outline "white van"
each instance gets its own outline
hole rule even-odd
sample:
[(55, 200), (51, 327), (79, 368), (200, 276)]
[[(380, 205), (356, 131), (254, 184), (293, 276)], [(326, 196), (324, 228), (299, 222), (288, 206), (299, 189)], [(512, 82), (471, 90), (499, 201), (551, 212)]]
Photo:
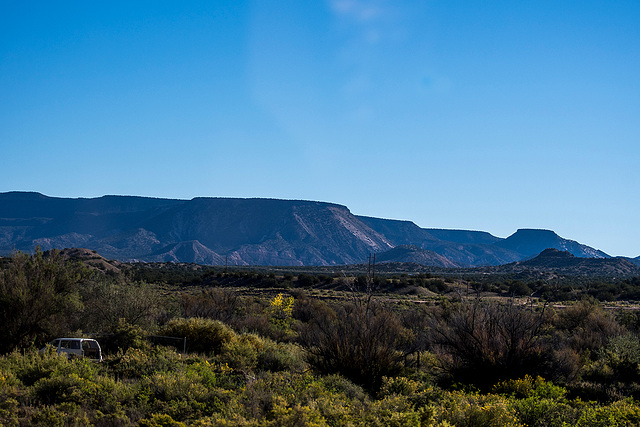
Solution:
[(95, 339), (79, 338), (57, 338), (49, 343), (59, 354), (64, 353), (69, 357), (72, 355), (76, 355), (80, 357), (86, 357), (94, 361), (102, 361), (102, 355), (99, 343)]

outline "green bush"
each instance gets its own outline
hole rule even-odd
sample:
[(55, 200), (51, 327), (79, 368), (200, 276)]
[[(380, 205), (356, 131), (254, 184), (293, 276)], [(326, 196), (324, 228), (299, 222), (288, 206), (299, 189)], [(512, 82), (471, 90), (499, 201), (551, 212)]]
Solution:
[(182, 318), (178, 319), (173, 319), (163, 326), (160, 330), (161, 335), (177, 337), (186, 337), (186, 345), (187, 351), (206, 354), (211, 353), (220, 353), (225, 343), (234, 339), (236, 335), (234, 331), (220, 321), (204, 318)]
[(415, 408), (405, 396), (387, 396), (380, 400), (373, 402), (367, 413), (364, 416), (364, 420), (367, 426), (392, 427), (415, 427), (435, 425), (434, 412), (430, 407)]
[(146, 342), (144, 330), (139, 326), (127, 323), (125, 319), (121, 318), (118, 322), (114, 324), (108, 334), (100, 338), (100, 344), (104, 354), (114, 353), (120, 350), (125, 351), (130, 348), (138, 348), (147, 350), (151, 347), (147, 340)]
[(290, 405), (284, 398), (277, 396), (274, 400), (273, 406), (267, 415), (263, 425), (266, 427), (295, 427), (299, 426), (318, 427), (328, 427), (327, 422), (313, 402), (307, 405), (297, 403)]
[(555, 399), (564, 399), (567, 393), (566, 389), (546, 381), (540, 376), (534, 378), (526, 374), (523, 378), (507, 380), (496, 384), (493, 388), (494, 393), (509, 395), (516, 398), (527, 398), (529, 397)]
[(366, 401), (368, 397), (363, 388), (355, 384), (344, 377), (337, 374), (333, 374), (322, 377), (322, 382), (325, 388), (333, 393), (342, 394), (349, 400)]
[(22, 382), (25, 386), (30, 386), (42, 378), (48, 377), (55, 371), (65, 370), (70, 361), (65, 355), (59, 355), (49, 347), (46, 351), (42, 352), (32, 351), (27, 352), (23, 355), (19, 353), (15, 352), (3, 358), (1, 363), (9, 370), (13, 371), (18, 380)]
[(298, 345), (289, 343), (278, 343), (271, 340), (265, 339), (263, 347), (257, 354), (257, 369), (267, 371), (283, 371), (298, 372), (302, 371), (306, 368), (306, 364), (304, 360), (303, 351)]
[(207, 388), (202, 384), (197, 376), (188, 376), (181, 372), (157, 372), (150, 376), (142, 378), (141, 384), (143, 388), (149, 390), (153, 399), (161, 401), (182, 400), (187, 400), (204, 401), (207, 394)]
[(583, 355), (589, 357), (591, 352), (596, 352), (606, 345), (610, 338), (624, 334), (624, 330), (616, 320), (613, 314), (605, 311), (599, 303), (587, 300), (583, 300), (559, 312), (555, 320), (556, 332), (556, 339), (566, 345)]
[(637, 403), (631, 400), (622, 400), (606, 406), (596, 405), (588, 405), (584, 410), (574, 425), (577, 427), (606, 427), (629, 426), (636, 426), (640, 424), (640, 408)]
[(303, 350), (297, 345), (289, 343), (279, 343), (267, 338), (261, 337), (255, 334), (245, 333), (226, 343), (223, 347), (219, 360), (224, 363), (228, 363), (233, 369), (238, 369), (251, 371), (255, 370), (266, 371), (301, 371), (307, 368), (304, 359)]
[[(70, 402), (60, 403), (61, 404), (38, 406), (30, 409), (27, 413), (20, 417), (20, 425), (47, 426), (91, 426), (96, 425), (101, 426), (101, 424), (94, 424), (92, 421), (92, 411), (88, 411), (80, 405)], [(118, 424), (111, 424), (112, 427)], [(132, 424), (128, 421), (127, 425)]]
[(421, 384), (405, 377), (384, 377), (383, 379), (381, 388), (379, 393), (379, 397), (384, 397), (394, 395), (410, 396), (416, 394), (421, 386)]
[(3, 396), (0, 400), (0, 425), (7, 426), (18, 426), (19, 424), (18, 411), (19, 413), (19, 402), (14, 398), (7, 398)]
[(458, 427), (478, 427), (485, 426), (489, 427), (500, 426), (522, 426), (523, 424), (519, 421), (515, 410), (508, 404), (508, 400), (500, 396), (492, 395), (482, 395), (466, 393), (454, 391), (446, 394), (436, 412), (436, 419), (450, 423)]
[(172, 348), (157, 347), (145, 350), (132, 347), (125, 351), (120, 350), (117, 354), (107, 357), (104, 362), (118, 378), (130, 379), (139, 378), (153, 374), (153, 372), (174, 370), (178, 367), (180, 359), (180, 355)]
[(522, 399), (510, 399), (509, 406), (515, 410), (519, 420), (527, 426), (532, 427), (549, 427), (553, 426), (564, 427), (568, 425), (573, 425), (579, 416), (581, 411), (564, 400), (534, 397), (533, 396)]
[(139, 427), (184, 427), (185, 425), (184, 423), (175, 421), (172, 417), (166, 414), (153, 414), (150, 418), (144, 419), (139, 421)]
[(637, 381), (640, 376), (640, 341), (637, 336), (628, 333), (624, 335), (619, 335), (610, 339), (606, 347), (600, 351), (600, 356), (606, 360), (613, 370), (622, 381)]
[(253, 370), (258, 366), (258, 353), (264, 346), (264, 339), (257, 335), (252, 333), (245, 333), (232, 340), (226, 342), (223, 346), (220, 359), (234, 369)]

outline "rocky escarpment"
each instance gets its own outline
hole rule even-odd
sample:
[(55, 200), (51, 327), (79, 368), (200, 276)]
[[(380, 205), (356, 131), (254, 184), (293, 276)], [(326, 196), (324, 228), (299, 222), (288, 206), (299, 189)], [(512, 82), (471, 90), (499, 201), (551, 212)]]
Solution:
[(16, 249), (29, 252), (39, 245), (42, 249), (80, 247), (96, 251), (108, 259), (127, 261), (163, 261), (239, 265), (330, 265), (365, 263), (369, 254), (380, 254), (378, 259), (396, 262), (412, 262), (439, 267), (493, 266), (526, 260), (549, 248), (567, 251), (578, 257), (607, 258), (607, 254), (574, 241), (565, 239), (548, 230), (522, 229), (505, 239), (481, 231), (422, 228), (412, 222), (353, 215), (347, 207), (331, 203), (297, 200), (221, 198), (197, 198), (185, 200), (124, 196), (106, 196), (95, 198), (55, 198), (36, 193), (12, 192), (0, 194), (0, 255), (7, 255)]

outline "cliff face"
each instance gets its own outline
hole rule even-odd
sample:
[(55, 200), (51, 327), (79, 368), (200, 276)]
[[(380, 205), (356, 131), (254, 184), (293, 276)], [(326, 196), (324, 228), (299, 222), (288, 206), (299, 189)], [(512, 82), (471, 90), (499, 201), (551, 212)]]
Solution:
[(498, 265), (526, 259), (548, 248), (560, 249), (581, 257), (609, 257), (600, 251), (560, 237), (548, 230), (520, 230), (504, 240), (485, 232), (461, 230), (424, 229), (409, 221), (390, 220), (353, 215), (347, 207), (330, 203), (294, 200), (221, 198), (197, 198), (190, 200), (161, 199), (129, 196), (106, 196), (88, 199), (55, 198), (36, 193), (9, 192), (0, 194), (0, 254), (9, 255), (13, 250), (32, 251), (37, 245), (43, 249), (81, 247), (94, 250), (108, 259), (123, 260), (192, 262), (201, 264), (260, 265), (329, 265), (363, 263), (371, 253), (382, 254), (401, 245), (411, 245), (385, 255), (392, 262), (417, 262), (425, 265), (444, 266), (467, 266)]
[(30, 251), (38, 244), (44, 249), (80, 246), (96, 250), (107, 258), (126, 260), (197, 262), (211, 264), (225, 263), (225, 259), (232, 264), (269, 265), (330, 265), (362, 262), (370, 253), (385, 251), (393, 247), (384, 236), (370, 228), (343, 206), (322, 202), (261, 199), (200, 198), (190, 200), (153, 199), (137, 197), (107, 196), (96, 199), (64, 199), (47, 197), (36, 193), (5, 193), (0, 195), (0, 246), (5, 255), (14, 249)]

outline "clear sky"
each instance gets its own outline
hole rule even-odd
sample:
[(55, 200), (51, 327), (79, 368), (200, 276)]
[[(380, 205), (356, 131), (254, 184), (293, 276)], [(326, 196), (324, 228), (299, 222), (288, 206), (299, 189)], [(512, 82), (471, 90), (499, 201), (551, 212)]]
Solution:
[(592, 1), (455, 1), (352, 0), (148, 1), (0, 1), (0, 191), (34, 191), (57, 197), (93, 197), (110, 194), (179, 198), (206, 197), (262, 197), (327, 201), (347, 205), (355, 214), (413, 221), (423, 227), (483, 230), (504, 238), (521, 228), (545, 228), (613, 255), (640, 256), (640, 1)]

